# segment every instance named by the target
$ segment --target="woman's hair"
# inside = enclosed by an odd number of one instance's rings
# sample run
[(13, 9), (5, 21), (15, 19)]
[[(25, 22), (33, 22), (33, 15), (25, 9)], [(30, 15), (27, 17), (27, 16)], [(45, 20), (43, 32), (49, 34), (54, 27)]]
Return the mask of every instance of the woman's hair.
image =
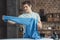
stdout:
[(22, 1), (22, 5), (28, 4), (29, 6), (32, 5), (30, 1), (24, 1), (23, 3)]

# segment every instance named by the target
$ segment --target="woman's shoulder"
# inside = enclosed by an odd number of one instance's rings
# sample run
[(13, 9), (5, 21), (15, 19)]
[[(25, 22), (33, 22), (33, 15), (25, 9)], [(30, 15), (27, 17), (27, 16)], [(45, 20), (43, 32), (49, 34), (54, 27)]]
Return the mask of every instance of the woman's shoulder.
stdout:
[(18, 16), (19, 17), (23, 17), (24, 15), (24, 13)]
[(38, 16), (39, 14), (37, 12), (33, 12), (34, 15)]

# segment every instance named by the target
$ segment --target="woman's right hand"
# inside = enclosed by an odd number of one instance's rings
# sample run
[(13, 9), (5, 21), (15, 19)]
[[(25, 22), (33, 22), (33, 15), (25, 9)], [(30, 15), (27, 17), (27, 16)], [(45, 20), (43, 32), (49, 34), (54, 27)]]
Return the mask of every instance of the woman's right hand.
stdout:
[(4, 16), (6, 15), (3, 15), (2, 18), (2, 20), (4, 20)]

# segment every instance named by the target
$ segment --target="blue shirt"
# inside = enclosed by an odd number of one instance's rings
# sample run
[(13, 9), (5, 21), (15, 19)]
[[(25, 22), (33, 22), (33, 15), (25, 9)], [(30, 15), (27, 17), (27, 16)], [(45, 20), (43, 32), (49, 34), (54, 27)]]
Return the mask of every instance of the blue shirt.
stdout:
[(37, 26), (38, 20), (36, 20), (32, 18), (21, 18), (9, 16), (4, 16), (4, 21), (7, 22), (9, 20), (15, 22), (17, 23), (15, 24), (22, 24), (26, 25), (26, 31), (24, 35), (24, 38), (28, 38), (39, 39), (41, 37), (39, 35)]
[[(32, 13), (22, 13), (24, 14), (17, 16), (20, 18), (32, 18), (36, 20), (40, 21), (40, 17), (39, 14), (35, 12), (30, 12)], [(26, 25), (23, 25), (24, 31), (23, 30), (23, 35), (25, 32), (26, 27), (24, 27)]]

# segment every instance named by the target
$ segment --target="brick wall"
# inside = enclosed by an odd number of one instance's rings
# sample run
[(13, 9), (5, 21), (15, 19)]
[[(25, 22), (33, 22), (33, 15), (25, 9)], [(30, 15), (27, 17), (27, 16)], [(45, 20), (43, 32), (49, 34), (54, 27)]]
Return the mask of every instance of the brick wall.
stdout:
[[(33, 5), (33, 9), (32, 7), (33, 10), (38, 12), (40, 8), (41, 9), (44, 9), (45, 11), (45, 13), (60, 13), (60, 0), (30, 0)], [(20, 1), (21, 1), (22, 0), (20, 0)], [(25, 0), (23, 0), (23, 1), (24, 1)]]

